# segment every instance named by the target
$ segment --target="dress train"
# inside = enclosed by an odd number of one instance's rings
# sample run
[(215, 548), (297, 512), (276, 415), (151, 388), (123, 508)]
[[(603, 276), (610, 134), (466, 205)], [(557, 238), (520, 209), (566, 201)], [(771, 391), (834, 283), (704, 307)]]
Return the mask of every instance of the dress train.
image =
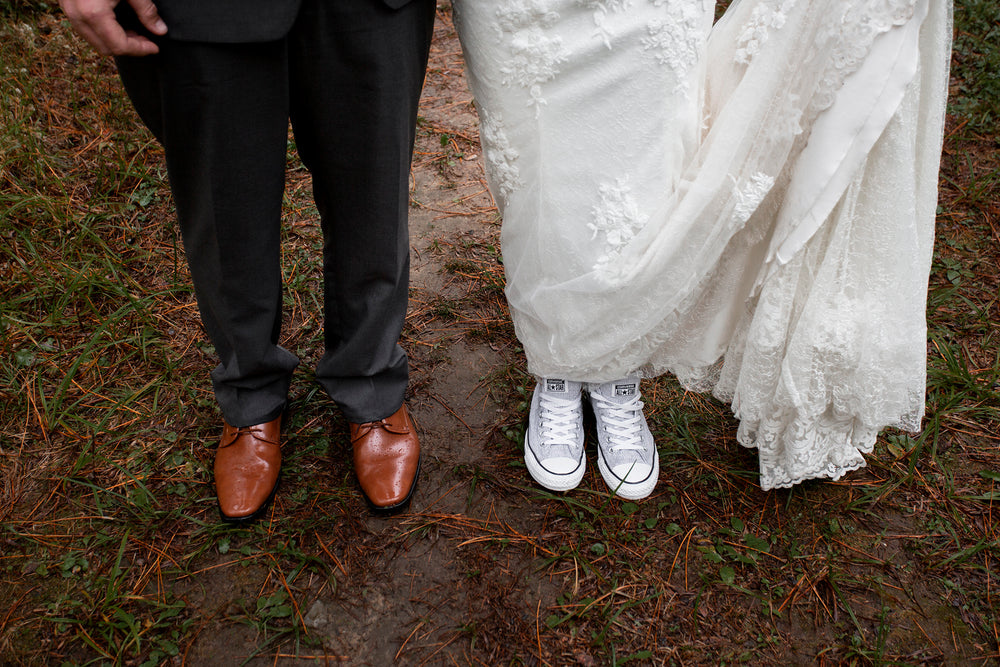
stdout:
[(926, 350), (925, 311), (949, 59), (951, 3), (946, 0), (737, 0), (713, 27), (713, 2), (696, 0), (454, 0), (455, 16), (479, 110), (487, 176), (504, 217), (502, 244), (512, 317), (533, 374), (601, 382), (630, 374), (672, 372), (689, 388), (710, 392), (733, 405), (742, 445), (759, 449), (762, 488), (784, 487), (815, 477), (836, 478), (863, 465), (879, 431), (888, 425), (918, 431), (923, 412)]

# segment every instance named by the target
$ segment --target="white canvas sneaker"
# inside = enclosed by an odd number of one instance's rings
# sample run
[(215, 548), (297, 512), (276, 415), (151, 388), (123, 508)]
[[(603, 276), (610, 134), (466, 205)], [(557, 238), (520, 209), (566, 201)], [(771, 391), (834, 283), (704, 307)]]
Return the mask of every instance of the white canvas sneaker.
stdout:
[(642, 411), (638, 377), (629, 377), (621, 380), (600, 384), (588, 384), (591, 405), (595, 414), (598, 438), (598, 466), (604, 480), (615, 494), (627, 499), (640, 499), (649, 495), (657, 483), (659, 474), (658, 453)]
[(575, 488), (581, 481), (585, 471), (585, 462), (582, 399), (582, 383), (545, 377), (537, 383), (531, 402), (528, 427), (525, 437), (525, 463), (533, 479), (542, 486), (553, 491), (565, 491)]

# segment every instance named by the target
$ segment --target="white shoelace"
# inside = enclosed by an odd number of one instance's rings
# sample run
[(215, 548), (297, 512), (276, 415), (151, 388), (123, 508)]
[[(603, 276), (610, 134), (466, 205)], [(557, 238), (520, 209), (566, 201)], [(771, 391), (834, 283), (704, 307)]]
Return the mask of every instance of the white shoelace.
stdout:
[(592, 393), (591, 396), (601, 410), (603, 423), (610, 436), (610, 447), (611, 451), (626, 450), (644, 450), (641, 434), (641, 426), (643, 419), (642, 412), (644, 405), (638, 398), (634, 398), (625, 403), (617, 403), (610, 401), (599, 394)]
[(545, 445), (563, 445), (572, 447), (578, 444), (578, 432), (581, 403), (579, 398), (573, 399), (564, 399), (551, 396), (542, 393), (539, 398), (539, 421), (542, 439)]

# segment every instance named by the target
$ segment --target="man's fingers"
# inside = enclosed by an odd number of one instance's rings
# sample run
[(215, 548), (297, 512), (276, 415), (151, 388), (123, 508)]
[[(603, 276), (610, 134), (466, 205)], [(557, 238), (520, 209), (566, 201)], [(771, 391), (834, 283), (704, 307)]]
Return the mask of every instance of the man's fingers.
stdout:
[(130, 31), (127, 33), (115, 19), (90, 26), (97, 35), (98, 43), (94, 46), (103, 54), (121, 56), (139, 56), (150, 55), (158, 52), (158, 46), (147, 38)]
[[(159, 51), (157, 45), (149, 39), (132, 32), (127, 33), (115, 17), (114, 8), (118, 0), (60, 0), (63, 9), (76, 31), (102, 55), (142, 56), (154, 54)], [(130, 4), (138, 4), (145, 13), (144, 25), (149, 21), (148, 28), (155, 34), (162, 34), (167, 30), (150, 0), (129, 0)]]
[(103, 22), (70, 21), (78, 33), (102, 55), (111, 55), (124, 48), (125, 33), (117, 23), (110, 24)]
[(129, 30), (126, 34), (125, 50), (120, 53), (115, 54), (118, 55), (140, 56), (151, 55), (159, 53), (159, 46), (147, 38)]
[(79, 24), (74, 26), (78, 33), (102, 55), (131, 56), (143, 56), (158, 53), (159, 49), (157, 45), (147, 38), (130, 31), (126, 32), (120, 28), (116, 30), (106, 30), (96, 31), (86, 24)]
[(140, 21), (147, 30), (157, 35), (164, 35), (167, 31), (167, 26), (158, 13), (156, 6), (151, 0), (128, 0), (130, 5), (136, 13)]

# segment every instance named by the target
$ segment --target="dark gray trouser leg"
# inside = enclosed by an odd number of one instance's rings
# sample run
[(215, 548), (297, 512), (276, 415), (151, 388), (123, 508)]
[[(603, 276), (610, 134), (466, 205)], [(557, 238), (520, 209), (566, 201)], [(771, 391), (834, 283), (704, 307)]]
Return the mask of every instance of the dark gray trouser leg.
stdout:
[(415, 0), (395, 12), (372, 0), (306, 1), (289, 37), (292, 120), (300, 155), (313, 175), (315, 196), (324, 232), (325, 335), (326, 351), (316, 370), (319, 382), (352, 422), (368, 422), (389, 416), (402, 404), (408, 380), (407, 358), (398, 343), (406, 312), (408, 296), (409, 246), (407, 224), (409, 173), (417, 108), (432, 31), (434, 2)]
[(285, 406), (291, 373), (298, 363), (296, 357), (277, 345), (281, 318), (281, 284), (279, 230), (284, 181), (288, 118), (287, 58), (285, 42), (242, 45), (197, 44), (162, 40), (159, 56), (118, 59), (122, 79), (139, 114), (165, 147), (167, 166), (187, 256), (204, 325), (221, 361), (212, 374), (216, 396), (226, 421), (237, 427), (265, 422), (279, 415)]

